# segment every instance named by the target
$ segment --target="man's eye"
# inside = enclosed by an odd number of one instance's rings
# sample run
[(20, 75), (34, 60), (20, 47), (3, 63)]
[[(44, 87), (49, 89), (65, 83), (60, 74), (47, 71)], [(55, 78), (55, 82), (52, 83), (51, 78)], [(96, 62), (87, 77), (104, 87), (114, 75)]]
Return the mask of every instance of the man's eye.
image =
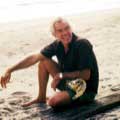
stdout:
[(62, 32), (62, 30), (58, 30), (58, 32)]
[(70, 27), (68, 25), (65, 29), (65, 30), (69, 30)]

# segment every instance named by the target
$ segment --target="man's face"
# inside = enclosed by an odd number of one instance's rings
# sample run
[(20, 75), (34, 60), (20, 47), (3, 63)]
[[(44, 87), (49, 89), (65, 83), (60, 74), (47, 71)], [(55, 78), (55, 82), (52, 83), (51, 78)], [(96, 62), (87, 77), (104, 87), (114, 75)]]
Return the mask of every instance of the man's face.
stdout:
[(72, 35), (72, 31), (68, 23), (66, 22), (59, 22), (54, 24), (56, 25), (54, 26), (55, 28), (55, 37), (59, 39), (64, 45), (68, 45), (71, 41)]

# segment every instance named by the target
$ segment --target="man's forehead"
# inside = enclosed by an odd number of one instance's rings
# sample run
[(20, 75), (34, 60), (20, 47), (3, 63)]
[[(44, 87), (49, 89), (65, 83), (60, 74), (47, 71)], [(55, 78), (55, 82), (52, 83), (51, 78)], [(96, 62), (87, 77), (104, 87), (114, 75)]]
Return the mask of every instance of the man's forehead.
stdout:
[(54, 25), (55, 29), (57, 29), (69, 26), (68, 22), (64, 21), (59, 21), (61, 22), (56, 22)]

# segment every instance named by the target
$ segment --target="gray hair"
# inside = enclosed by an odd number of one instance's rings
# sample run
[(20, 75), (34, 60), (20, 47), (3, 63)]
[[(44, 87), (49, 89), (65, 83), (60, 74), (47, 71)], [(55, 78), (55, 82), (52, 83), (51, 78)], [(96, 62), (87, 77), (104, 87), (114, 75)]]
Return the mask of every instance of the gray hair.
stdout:
[(52, 21), (51, 25), (50, 30), (53, 36), (55, 36), (55, 24), (57, 23), (64, 22), (68, 24), (70, 26), (68, 22), (68, 21), (61, 17), (60, 17), (56, 18), (56, 19)]

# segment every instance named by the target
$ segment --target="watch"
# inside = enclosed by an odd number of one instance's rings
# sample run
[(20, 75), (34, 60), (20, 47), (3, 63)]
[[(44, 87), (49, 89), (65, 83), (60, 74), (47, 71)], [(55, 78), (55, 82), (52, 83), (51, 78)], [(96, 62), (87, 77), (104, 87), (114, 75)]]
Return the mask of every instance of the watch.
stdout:
[(63, 77), (63, 73), (59, 73), (59, 76), (62, 80)]

